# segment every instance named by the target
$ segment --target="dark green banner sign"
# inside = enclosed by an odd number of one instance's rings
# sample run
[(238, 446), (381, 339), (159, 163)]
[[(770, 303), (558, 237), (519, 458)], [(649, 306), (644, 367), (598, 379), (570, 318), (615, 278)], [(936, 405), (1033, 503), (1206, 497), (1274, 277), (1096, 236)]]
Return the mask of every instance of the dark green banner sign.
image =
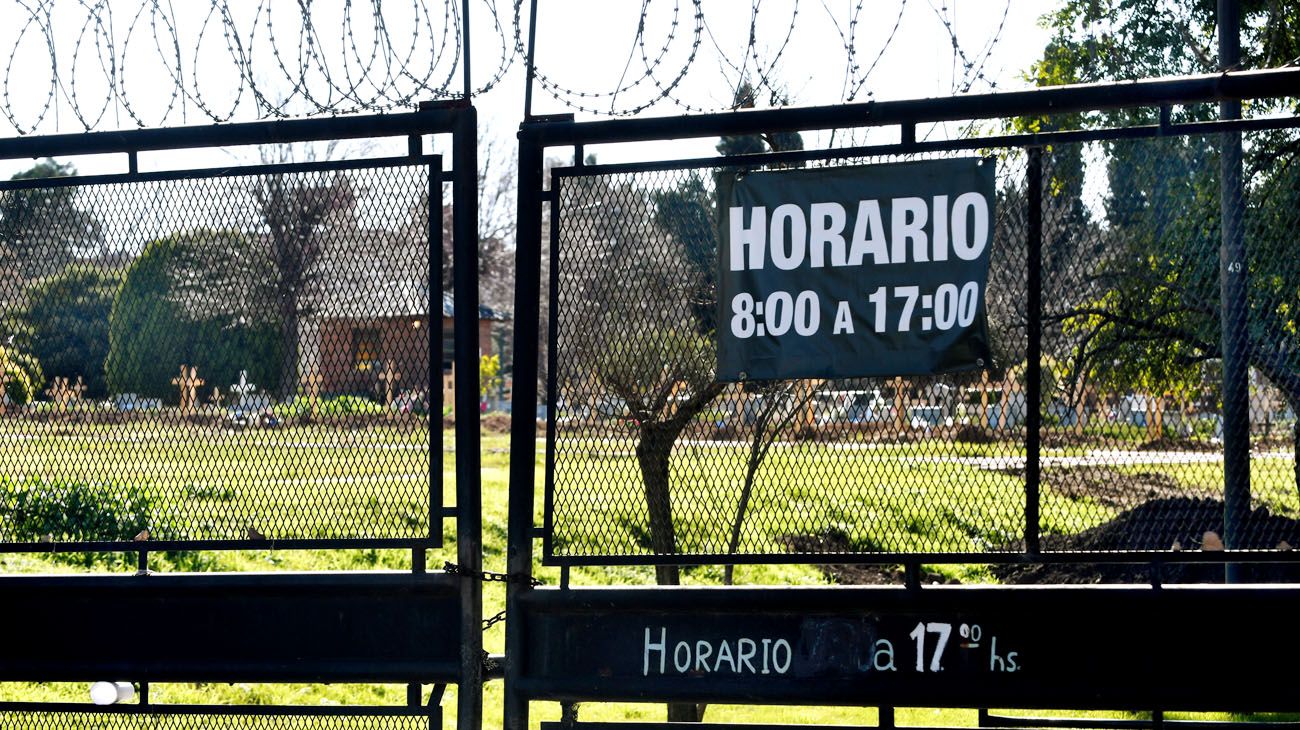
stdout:
[(995, 166), (992, 158), (967, 158), (857, 167), (739, 173), (721, 182), (720, 190), (718, 378), (723, 381), (935, 374), (988, 367), (989, 351), (984, 300), (995, 215)]

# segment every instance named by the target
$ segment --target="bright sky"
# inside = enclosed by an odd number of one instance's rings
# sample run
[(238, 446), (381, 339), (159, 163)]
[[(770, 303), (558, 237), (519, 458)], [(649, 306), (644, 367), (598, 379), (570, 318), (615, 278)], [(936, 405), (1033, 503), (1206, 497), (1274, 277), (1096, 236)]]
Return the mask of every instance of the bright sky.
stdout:
[[(856, 100), (945, 96), (968, 87), (974, 93), (1025, 86), (1020, 76), (1040, 53), (1047, 38), (1036, 19), (1055, 4), (1046, 0), (898, 0), (763, 0), (755, 17), (750, 3), (733, 0), (699, 0), (700, 21), (690, 0), (652, 0), (640, 26), (642, 3), (631, 0), (539, 0), (537, 66), (556, 85), (588, 94), (566, 96), (571, 103), (602, 111), (635, 109), (654, 99), (660, 86), (690, 105), (712, 111), (727, 104), (739, 79), (769, 75), (796, 105), (833, 104), (852, 96)], [(0, 134), (13, 135), (13, 122), (41, 133), (74, 132), (84, 128), (69, 100), (75, 95), (82, 117), (99, 129), (134, 128), (133, 114), (150, 126), (209, 123), (198, 103), (224, 114), (241, 102), (240, 120), (252, 119), (251, 92), (242, 84), (209, 3), (178, 3), (171, 23), (142, 9), (158, 5), (140, 0), (117, 0), (99, 32), (82, 5), (62, 3), (49, 43), (18, 2), (0, 4), (0, 48), (14, 49), (3, 71), (9, 118), (0, 116)], [(352, 39), (340, 33), (346, 18), (313, 9), (316, 33), (311, 44), (300, 44), (294, 36), (305, 37), (293, 3), (283, 15), (236, 17), (259, 88), (288, 98), (292, 87), (281, 67), (297, 68), (299, 46), (313, 48), (321, 61), (306, 60), (313, 97), (328, 99), (331, 86), (363, 85), (361, 67), (375, 34), (362, 17), (352, 18)], [(383, 6), (391, 43), (398, 58), (432, 58), (448, 21), (442, 0), (424, 0), (422, 6), (399, 2)], [(473, 0), (471, 13), (475, 83), (482, 84), (499, 72), (503, 38), (514, 44), (509, 4), (501, 0)], [(510, 147), (523, 112), (523, 60), (516, 58), (496, 87), (478, 97), (482, 138)], [(596, 150), (602, 161), (712, 153), (713, 139)], [(141, 168), (226, 165), (236, 160), (256, 161), (256, 154), (246, 151), (141, 155)], [(124, 171), (125, 157), (74, 159), (82, 174)], [(538, 86), (534, 87), (533, 113), (574, 112)], [(103, 67), (114, 57), (127, 107), (109, 97)], [(460, 78), (451, 53), (444, 53), (433, 66), (432, 79)], [(367, 155), (404, 154), (403, 141), (391, 140), (365, 149)], [(660, 116), (682, 113), (682, 107), (663, 101), (639, 113)], [(173, 98), (175, 65), (194, 96)], [(24, 161), (0, 161), (0, 175), (7, 176), (30, 165)], [(58, 59), (60, 86), (51, 83), (50, 41)], [(260, 4), (231, 3), (231, 13), (260, 11)], [(494, 25), (490, 5), (502, 6), (503, 34)], [(983, 71), (984, 81), (965, 73), (964, 59)], [(412, 15), (411, 7), (427, 7), (429, 16)], [(952, 33), (966, 58), (954, 56)], [(111, 34), (115, 53), (105, 50)], [(844, 46), (852, 39), (853, 59)]]

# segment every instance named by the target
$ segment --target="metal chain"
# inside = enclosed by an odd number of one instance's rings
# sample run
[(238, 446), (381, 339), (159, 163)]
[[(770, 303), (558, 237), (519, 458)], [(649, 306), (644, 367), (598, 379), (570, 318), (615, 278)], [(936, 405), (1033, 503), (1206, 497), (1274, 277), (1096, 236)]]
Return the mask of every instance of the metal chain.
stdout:
[[(545, 583), (533, 577), (520, 574), (500, 573), (485, 570), (475, 571), (467, 570), (451, 561), (444, 561), (444, 572), (450, 575), (456, 575), (473, 579), (483, 582), (494, 582), (524, 584), (537, 588)], [(482, 621), (482, 630), (487, 631), (497, 624), (503, 622), (506, 617), (506, 611), (502, 610), (496, 614)]]
[(497, 624), (505, 620), (506, 616), (506, 611), (504, 609), (491, 617), (483, 620), (483, 631), (487, 631)]
[(484, 582), (494, 582), (526, 584), (532, 587), (539, 587), (545, 583), (533, 577), (520, 574), (500, 573), (482, 570), (477, 572), (468, 570), (447, 560), (444, 564), (444, 572), (451, 575), (457, 575), (474, 579)]

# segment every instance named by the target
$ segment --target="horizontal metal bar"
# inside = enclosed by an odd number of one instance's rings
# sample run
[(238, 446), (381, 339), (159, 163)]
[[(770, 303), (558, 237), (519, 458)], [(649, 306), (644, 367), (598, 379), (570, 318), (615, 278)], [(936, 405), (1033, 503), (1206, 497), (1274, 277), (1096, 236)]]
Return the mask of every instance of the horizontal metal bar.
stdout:
[[(1144, 711), (1154, 706), (1183, 711), (1297, 711), (1300, 700), (1287, 674), (1276, 671), (1272, 657), (1291, 655), (1300, 642), (1293, 632), (1277, 630), (1300, 605), (1300, 589), (1295, 586), (1195, 586), (1191, 587), (1053, 586), (940, 586), (917, 591), (901, 587), (733, 588), (674, 587), (538, 589), (518, 594), (513, 610), (529, 636), (518, 689), (534, 699), (562, 701), (695, 702), (713, 703), (954, 707)], [(1218, 675), (1184, 671), (1208, 657), (1232, 671), (1235, 681), (1228, 686)], [(923, 634), (950, 636), (925, 649)]]
[[(619, 722), (615, 721), (597, 722), (579, 722), (570, 724), (556, 721), (549, 721), (540, 723), (541, 730), (682, 730), (682, 723), (654, 722)], [(881, 730), (878, 726), (803, 724), (768, 724), (729, 723), (715, 727), (731, 730), (810, 730), (816, 728), (832, 728), (836, 730)], [(919, 730), (912, 726), (908, 726), (906, 730)], [(706, 729), (713, 726), (705, 725)]]
[(415, 112), (253, 122), (234, 124), (218, 124), (134, 130), (35, 136), (0, 139), (0, 159), (33, 158), (51, 156), (85, 155), (315, 141), (449, 133), (462, 110), (455, 108), (431, 108)]
[(145, 715), (178, 716), (207, 715), (284, 717), (301, 716), (307, 717), (334, 716), (422, 717), (435, 715), (438, 707), (406, 706), (270, 705), (203, 705), (131, 704), (102, 706), (67, 702), (0, 702), (0, 714), (12, 712), (85, 714), (89, 716), (112, 715)]
[[(541, 730), (681, 730), (681, 723), (651, 722), (580, 722), (569, 724), (557, 721), (549, 721), (540, 723)], [(1166, 720), (1163, 724), (1167, 727), (1175, 727), (1181, 730), (1294, 730), (1296, 723), (1257, 722), (1245, 720), (1237, 722), (1177, 721)], [(806, 724), (746, 724), (728, 723), (717, 727), (729, 730), (808, 730), (816, 728), (826, 728), (836, 730), (880, 730), (880, 726), (861, 726)], [(1154, 724), (1150, 721), (1127, 721), (1115, 720), (1113, 724), (1103, 718), (1093, 721), (1081, 719), (1078, 725), (1067, 726), (1088, 729), (1106, 730), (1112, 728), (1151, 728)], [(1023, 725), (1016, 723), (982, 725), (980, 730), (1008, 730), (1027, 727), (1068, 727), (1060, 724)], [(906, 725), (906, 730), (953, 730), (952, 726), (931, 726)], [(1018, 720), (1018, 718), (995, 717), (999, 720)], [(1037, 720), (1050, 721), (1054, 718), (1033, 718)]]
[(188, 573), (164, 573), (145, 575), (105, 574), (0, 574), (0, 591), (19, 585), (30, 589), (65, 588), (117, 589), (134, 590), (142, 585), (158, 589), (184, 588), (200, 590), (212, 588), (237, 589), (271, 587), (280, 588), (319, 587), (330, 591), (341, 585), (358, 589), (384, 588), (401, 589), (409, 587), (423, 588), (436, 587), (454, 589), (461, 578), (444, 572), (413, 573), (405, 570), (342, 571), (283, 571)]
[(1067, 717), (1063, 718), (1032, 716), (1020, 717), (994, 714), (985, 715), (989, 723), (981, 723), (980, 728), (996, 727), (1011, 728), (1066, 728), (1082, 730), (1088, 729), (1107, 730), (1139, 730), (1153, 727), (1153, 721), (1148, 719)]
[[(392, 571), (354, 572), (0, 576), (0, 623), (24, 628), (10, 634), (0, 655), (0, 681), (93, 681), (107, 677), (135, 681), (172, 682), (457, 682), (459, 677), (457, 608), (461, 594), (470, 587), (463, 579), (443, 573)], [(93, 625), (136, 629), (68, 631), (67, 626)]]
[(543, 564), (549, 566), (639, 566), (672, 565), (686, 566), (709, 565), (785, 564), (876, 565), (923, 564), (1060, 564), (1067, 563), (1126, 564), (1254, 563), (1300, 563), (1300, 552), (1254, 550), (1190, 551), (1110, 551), (1106, 552), (1070, 551), (1027, 553), (812, 553), (751, 554), (639, 555), (574, 556), (544, 555)]
[(90, 541), (48, 542), (0, 542), (0, 553), (68, 553), (91, 552), (154, 552), (188, 550), (302, 550), (325, 549), (430, 549), (440, 547), (439, 541), (435, 538), (322, 538), (318, 539), (216, 540)]
[(1159, 125), (1143, 125), (1127, 127), (977, 137), (910, 143), (897, 143), (733, 156), (717, 156), (676, 160), (570, 166), (553, 168), (552, 172), (557, 179), (643, 172), (720, 167), (730, 168), (840, 159), (851, 157), (866, 157), (952, 151), (977, 151), (989, 149), (1019, 148), (1063, 144), (1145, 139), (1176, 135), (1205, 135), (1236, 131), (1267, 131), (1300, 127), (1300, 116), (1294, 117), (1201, 122), (1173, 125), (1163, 130)]
[[(1156, 723), (1150, 719), (1025, 716), (1021, 717), (996, 714), (989, 714), (990, 725), (981, 725), (982, 728), (998, 727), (1005, 728), (1056, 728), (1072, 730), (1141, 730), (1155, 727)], [(1161, 721), (1164, 727), (1175, 727), (1181, 730), (1223, 730), (1246, 727), (1252, 730), (1294, 730), (1300, 726), (1300, 722), (1180, 720), (1166, 720)]]
[(360, 170), (431, 165), (439, 166), (442, 160), (437, 154), (418, 157), (393, 157), (364, 160), (339, 160), (297, 163), (282, 163), (195, 169), (79, 176), (0, 181), (0, 190), (40, 189), (62, 187), (79, 187), (106, 184), (220, 178), (263, 175)]
[(771, 132), (909, 124), (1035, 115), (1050, 115), (1174, 104), (1204, 103), (1232, 99), (1291, 96), (1300, 93), (1300, 67), (1154, 79), (1126, 82), (1072, 85), (988, 94), (796, 108), (751, 110), (698, 115), (576, 122), (524, 122), (519, 134), (542, 146), (628, 142)]

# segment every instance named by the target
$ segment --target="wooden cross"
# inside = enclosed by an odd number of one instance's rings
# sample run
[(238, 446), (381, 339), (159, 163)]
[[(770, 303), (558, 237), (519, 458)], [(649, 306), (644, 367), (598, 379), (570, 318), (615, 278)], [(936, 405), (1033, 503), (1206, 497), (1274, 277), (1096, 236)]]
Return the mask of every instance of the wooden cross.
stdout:
[(393, 388), (396, 381), (400, 380), (401, 374), (393, 369), (391, 361), (388, 361), (384, 372), (377, 377), (385, 383), (385, 405), (390, 408), (393, 400)]
[(306, 393), (309, 398), (314, 401), (319, 398), (320, 385), (323, 379), (319, 372), (312, 372), (303, 378), (303, 384), (306, 388)]
[(198, 397), (197, 389), (206, 382), (197, 376), (197, 367), (189, 367), (181, 364), (179, 376), (171, 381), (180, 391), (180, 412), (182, 416), (188, 415), (197, 403)]
[(67, 378), (61, 377), (56, 377), (51, 381), (51, 385), (45, 392), (57, 406), (58, 410), (64, 410), (70, 395)]
[(67, 388), (67, 399), (74, 403), (82, 399), (82, 394), (89, 388), (84, 384), (82, 376), (78, 376), (77, 379), (76, 384)]
[(316, 415), (319, 398), (320, 386), (323, 380), (319, 372), (314, 371), (303, 378), (303, 383), (306, 387), (306, 391), (308, 398), (308, 407), (313, 417)]
[(981, 396), (980, 416), (981, 420), (981, 429), (989, 429), (989, 416), (988, 412), (989, 402), (989, 387), (990, 379), (988, 370), (981, 371), (981, 384), (980, 388)]

